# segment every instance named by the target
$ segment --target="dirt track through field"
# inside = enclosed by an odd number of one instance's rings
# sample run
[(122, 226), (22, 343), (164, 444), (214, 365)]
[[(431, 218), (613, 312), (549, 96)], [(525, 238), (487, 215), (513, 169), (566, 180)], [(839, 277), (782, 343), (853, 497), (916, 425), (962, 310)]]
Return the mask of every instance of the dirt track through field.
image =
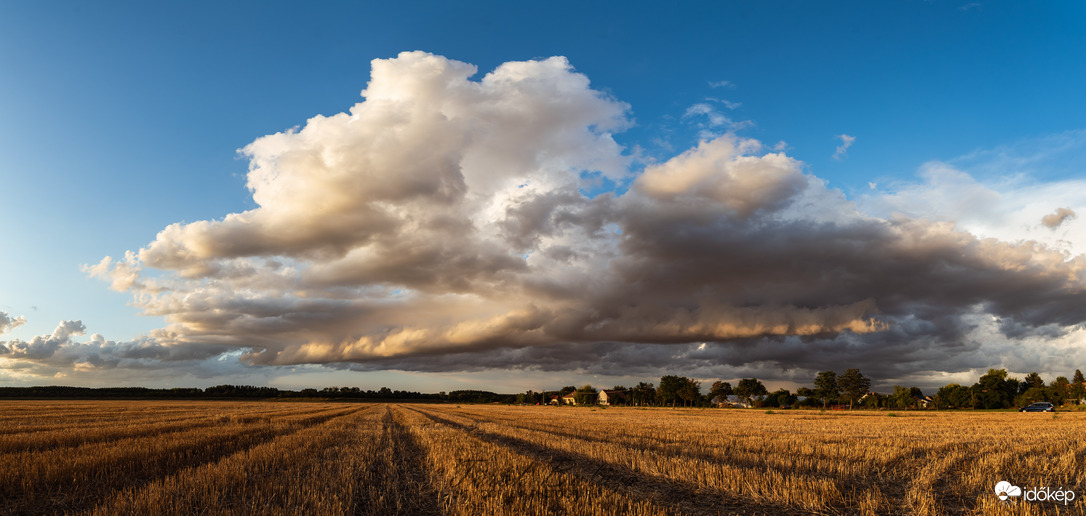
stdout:
[(389, 514), (411, 514), (425, 516), (442, 514), (439, 503), (439, 495), (429, 482), (425, 470), (424, 460), (425, 453), (404, 426), (396, 420), (393, 411), (385, 406), (380, 421), (382, 431), (376, 447), (384, 451), (373, 464), (369, 481), (379, 488), (367, 490), (359, 499), (356, 514), (378, 515)]

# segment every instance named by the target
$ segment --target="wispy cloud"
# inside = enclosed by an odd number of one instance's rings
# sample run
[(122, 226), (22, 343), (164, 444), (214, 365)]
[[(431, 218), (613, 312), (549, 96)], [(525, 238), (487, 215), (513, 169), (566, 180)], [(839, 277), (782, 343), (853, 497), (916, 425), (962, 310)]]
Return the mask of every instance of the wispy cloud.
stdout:
[(735, 86), (733, 82), (726, 80), (719, 81), (711, 81), (707, 84), (712, 88), (734, 88)]
[[(859, 203), (862, 210), (876, 216), (888, 217), (895, 213), (950, 222), (960, 229), (985, 238), (994, 238), (1010, 242), (1034, 241), (1076, 256), (1086, 251), (1086, 234), (1075, 230), (1076, 217), (1053, 209), (1060, 208), (1077, 214), (1086, 208), (1086, 181), (1079, 178), (1077, 166), (1086, 155), (1086, 131), (1074, 131), (1032, 138), (990, 149), (981, 149), (945, 162), (930, 162), (920, 167), (918, 182), (880, 181), (880, 194), (861, 197)], [(1045, 176), (1054, 173), (1064, 177), (1044, 180)], [(1046, 216), (1050, 222), (1060, 222), (1054, 227), (1044, 224)]]
[(1046, 227), (1054, 230), (1059, 227), (1065, 222), (1069, 220), (1077, 217), (1076, 213), (1070, 208), (1058, 208), (1054, 213), (1046, 215), (1041, 219), (1042, 224)]
[(837, 147), (832, 158), (839, 161), (847, 158), (847, 151), (854, 142), (855, 141), (855, 137), (845, 134), (836, 135), (843, 143)]
[(717, 108), (713, 103), (719, 103), (730, 109), (737, 109), (741, 104), (711, 98), (688, 107), (682, 118), (687, 121), (694, 121), (700, 129), (698, 134), (701, 140), (709, 140), (730, 132), (734, 132), (753, 125), (750, 121), (735, 121)]
[(725, 107), (730, 110), (734, 110), (742, 107), (742, 102), (735, 102), (724, 99), (713, 97), (706, 97), (706, 101), (722, 104)]
[(732, 124), (732, 120), (723, 114), (713, 106), (705, 102), (692, 105), (684, 112), (683, 118), (686, 119), (697, 117), (704, 117), (706, 121), (707, 126), (713, 128), (726, 127)]

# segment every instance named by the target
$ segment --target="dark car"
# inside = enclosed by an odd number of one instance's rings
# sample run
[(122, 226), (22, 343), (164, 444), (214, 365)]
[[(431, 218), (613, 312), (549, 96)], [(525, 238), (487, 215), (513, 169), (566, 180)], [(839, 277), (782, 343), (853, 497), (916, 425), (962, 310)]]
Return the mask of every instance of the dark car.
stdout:
[(1052, 403), (1044, 402), (1036, 402), (1024, 407), (1019, 409), (1020, 412), (1055, 412), (1055, 408)]

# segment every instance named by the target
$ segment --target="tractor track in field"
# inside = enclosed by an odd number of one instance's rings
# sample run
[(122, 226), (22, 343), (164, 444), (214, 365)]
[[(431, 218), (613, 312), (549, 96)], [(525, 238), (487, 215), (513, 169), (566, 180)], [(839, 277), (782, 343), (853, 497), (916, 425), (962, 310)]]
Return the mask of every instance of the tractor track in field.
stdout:
[[(90, 444), (111, 442), (150, 436), (160, 436), (173, 433), (178, 434), (198, 429), (211, 427), (228, 422), (240, 422), (251, 423), (262, 419), (270, 421), (276, 416), (300, 417), (306, 415), (317, 415), (327, 410), (316, 410), (302, 413), (285, 412), (262, 414), (242, 414), (226, 416), (217, 416), (211, 415), (203, 417), (178, 419), (137, 426), (131, 425), (114, 425), (113, 430), (106, 426), (87, 428), (87, 433), (57, 432), (55, 437), (40, 436), (31, 442), (20, 442), (18, 433), (0, 436), (0, 455), (6, 454), (79, 447)], [(40, 431), (39, 435), (48, 433)]]
[(720, 514), (743, 515), (811, 515), (811, 511), (781, 505), (758, 503), (740, 500), (736, 496), (714, 490), (696, 488), (688, 484), (651, 476), (624, 466), (592, 458), (584, 455), (551, 448), (525, 439), (493, 433), (474, 426), (464, 424), (414, 408), (410, 408), (436, 423), (465, 432), (481, 440), (512, 449), (524, 456), (546, 463), (559, 472), (571, 474), (633, 498), (675, 508), (677, 513), (689, 515), (716, 515)]
[[(677, 449), (668, 442), (662, 444), (639, 438), (633, 442), (616, 443), (614, 439), (606, 437), (587, 436), (571, 431), (534, 427), (510, 418), (480, 419), (476, 413), (449, 410), (449, 414), (471, 420), (473, 425), (484, 423), (495, 423), (515, 429), (521, 429), (543, 433), (557, 438), (572, 439), (590, 443), (619, 444), (634, 450), (644, 449), (667, 457), (679, 457), (710, 462), (721, 462), (730, 466), (751, 469), (772, 469), (784, 474), (800, 474), (813, 478), (827, 479), (835, 483), (841, 491), (877, 488), (885, 495), (893, 499), (904, 499), (915, 479), (905, 472), (917, 471), (921, 464), (933, 461), (964, 445), (960, 443), (951, 443), (914, 450), (897, 456), (883, 467), (866, 476), (853, 475), (836, 476), (808, 467), (789, 467), (771, 466), (726, 458), (709, 453)], [(945, 489), (930, 489), (938, 503), (951, 514), (972, 514), (975, 503), (967, 498), (942, 496)], [(931, 482), (933, 486), (941, 487), (952, 483), (949, 472), (962, 467), (971, 459), (967, 457), (959, 460)], [(886, 514), (906, 514), (903, 509), (884, 509)], [(848, 507), (828, 507), (829, 512), (837, 511), (848, 513)], [(459, 424), (464, 428), (478, 429), (470, 425)]]
[(407, 514), (425, 516), (434, 516), (444, 514), (439, 505), (439, 494), (430, 483), (425, 466), (425, 451), (418, 443), (407, 428), (395, 417), (394, 410), (385, 405), (385, 413), (380, 417), (381, 427), (378, 448), (385, 451), (372, 465), (367, 479), (378, 489), (361, 492), (355, 501), (355, 515)]
[[(572, 439), (592, 443), (618, 445), (633, 450), (653, 452), (665, 457), (683, 458), (708, 462), (725, 464), (731, 467), (753, 469), (773, 469), (783, 473), (800, 474), (813, 478), (828, 479), (837, 482), (844, 482), (852, 485), (864, 483), (867, 478), (856, 475), (835, 476), (809, 466), (792, 466), (768, 465), (734, 457), (725, 457), (709, 452), (681, 448), (681, 442), (672, 440), (658, 440), (632, 435), (624, 435), (628, 440), (617, 440), (610, 436), (601, 436), (583, 435), (574, 431), (537, 427), (510, 419), (498, 421), (478, 418), (473, 414), (457, 411), (452, 414), (471, 420), (477, 424), (485, 422), (496, 423), (512, 428), (540, 432), (560, 438)], [(820, 454), (817, 458), (826, 458)]]
[(234, 454), (241, 453), (278, 437), (287, 435), (355, 413), (360, 409), (350, 409), (302, 418), (284, 431), (282, 427), (268, 426), (245, 430), (218, 440), (203, 442), (196, 448), (190, 448), (179, 454), (163, 454), (155, 460), (133, 464), (125, 461), (131, 469), (123, 476), (101, 479), (97, 482), (87, 482), (77, 476), (49, 484), (29, 480), (21, 482), (16, 481), (4, 489), (8, 494), (0, 493), (0, 515), (35, 514), (70, 514), (92, 509), (103, 500), (102, 493), (104, 489), (111, 492), (140, 487), (181, 470), (219, 461)]

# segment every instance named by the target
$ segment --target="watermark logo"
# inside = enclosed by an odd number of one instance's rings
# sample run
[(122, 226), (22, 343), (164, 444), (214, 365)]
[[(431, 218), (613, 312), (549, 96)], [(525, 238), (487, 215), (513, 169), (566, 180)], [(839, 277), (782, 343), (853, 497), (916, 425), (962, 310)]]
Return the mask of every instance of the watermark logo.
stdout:
[(1021, 495), (1021, 489), (1017, 486), (1015, 486), (1006, 481), (1000, 481), (995, 486), (995, 491), (1000, 500), (1005, 501), (1010, 497), (1017, 497)]
[(1001, 481), (995, 485), (994, 490), (1000, 500), (1006, 502), (1011, 498), (1019, 497), (1028, 502), (1050, 502), (1063, 503), (1065, 506), (1074, 501), (1076, 494), (1072, 490), (1060, 488), (1054, 489), (1046, 487), (1038, 487), (1025, 490), (1006, 481)]

